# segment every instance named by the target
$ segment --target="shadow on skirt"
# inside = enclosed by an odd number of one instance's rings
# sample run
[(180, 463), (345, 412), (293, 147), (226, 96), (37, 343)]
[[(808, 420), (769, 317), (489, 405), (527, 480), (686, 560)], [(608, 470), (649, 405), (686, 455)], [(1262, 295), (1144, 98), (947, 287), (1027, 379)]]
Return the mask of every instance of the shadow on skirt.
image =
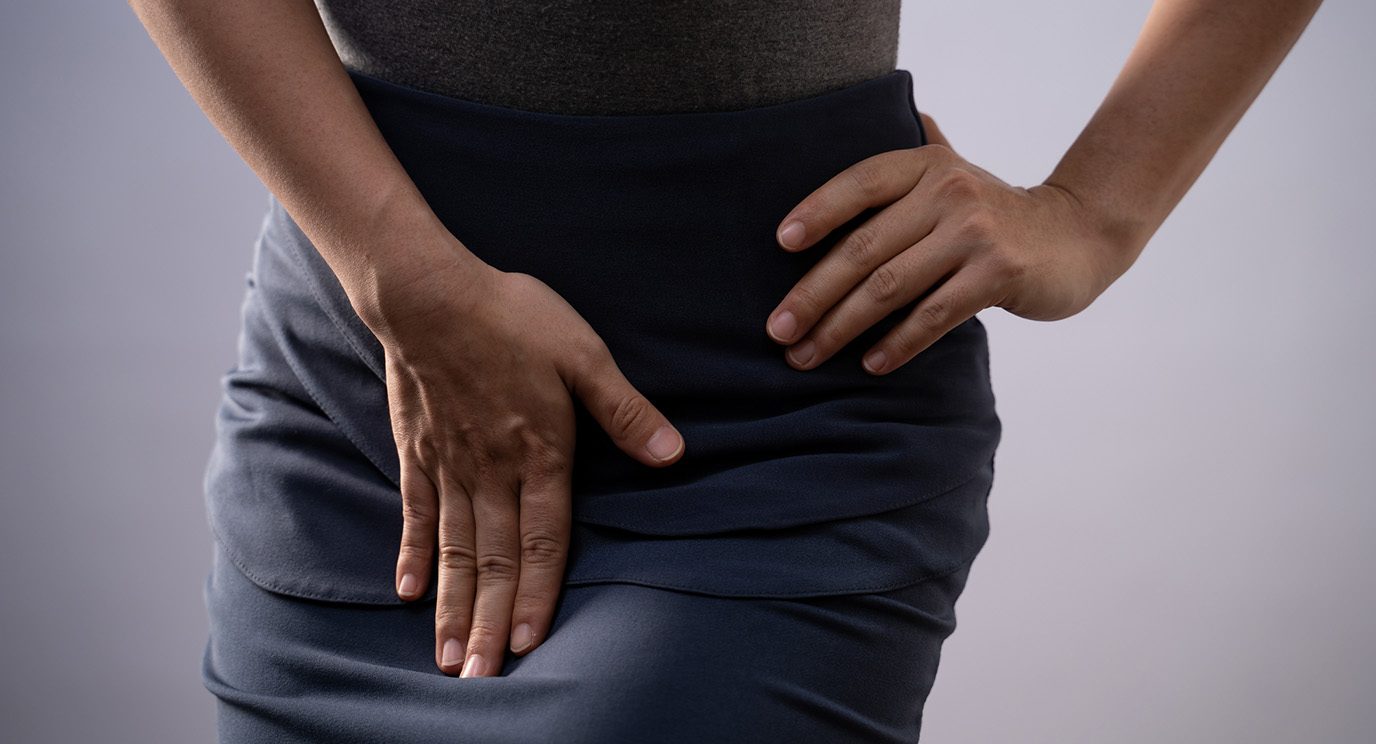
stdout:
[(470, 742), (475, 744), (564, 742), (918, 742), (924, 704), (936, 676), (942, 642), (955, 630), (955, 602), (965, 586), (971, 562), (947, 574), (884, 592), (797, 598), (724, 597), (622, 583), (565, 586), (546, 642), (522, 658), (507, 652), (500, 677), (458, 678), (441, 674), (433, 660), (434, 600), (399, 606), (375, 606), (304, 599), (271, 592), (248, 580), (217, 545), (204, 593), (212, 622), (202, 668), (204, 685), (217, 697), (220, 742)]

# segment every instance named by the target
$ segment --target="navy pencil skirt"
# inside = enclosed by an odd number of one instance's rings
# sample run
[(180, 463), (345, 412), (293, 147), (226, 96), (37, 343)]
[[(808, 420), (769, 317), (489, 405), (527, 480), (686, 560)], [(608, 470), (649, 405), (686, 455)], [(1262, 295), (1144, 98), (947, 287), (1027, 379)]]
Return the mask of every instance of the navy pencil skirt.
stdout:
[(603, 338), (624, 375), (676, 425), (687, 443), (683, 458), (665, 469), (644, 466), (622, 453), (579, 404), (572, 479), (573, 525), (567, 572), (551, 634), (524, 658), (508, 653), (498, 677), (461, 679), (440, 673), (433, 660), (435, 589), (407, 604), (392, 589), (402, 524), (398, 459), (391, 430), (381, 345), (354, 311), (336, 277), (282, 204), (270, 195), (246, 280), (236, 361), (224, 376), (204, 494), (216, 545), (204, 595), (211, 622), (201, 675), (218, 702), (220, 741), (571, 742), (783, 741), (916, 742), (943, 641), (955, 630), (955, 603), (989, 534), (988, 506), (1001, 427), (994, 405), (985, 328), (976, 316), (964, 321), (903, 367), (880, 377), (864, 372), (859, 357), (917, 303), (895, 310), (815, 370), (795, 371), (763, 329), (767, 315), (815, 261), (871, 210), (800, 254), (776, 245), (773, 230), (793, 205), (837, 172), (876, 153), (925, 145), (908, 70), (898, 71), (790, 102), (729, 111), (602, 116), (540, 113), (462, 100), (348, 71), (379, 129), (438, 217), (475, 255), (501, 270), (531, 273), (560, 293)]

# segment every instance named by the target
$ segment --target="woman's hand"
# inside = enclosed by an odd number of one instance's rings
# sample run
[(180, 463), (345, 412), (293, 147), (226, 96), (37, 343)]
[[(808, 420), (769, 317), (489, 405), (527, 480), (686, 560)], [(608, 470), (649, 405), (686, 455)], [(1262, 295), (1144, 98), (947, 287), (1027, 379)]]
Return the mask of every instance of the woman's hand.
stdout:
[(564, 576), (571, 523), (570, 477), (575, 436), (575, 394), (621, 449), (647, 466), (673, 463), (683, 451), (682, 438), (659, 411), (622, 376), (603, 341), (568, 303), (542, 281), (528, 274), (503, 272), (476, 260), (462, 266), (456, 261), (406, 270), (407, 278), (391, 277), (390, 301), (383, 339), (390, 415), (400, 458), (404, 524), (397, 570), (397, 591), (404, 600), (420, 597), (428, 581), (434, 551), (439, 548), (435, 659), (442, 671), (470, 676), (497, 675), (509, 637), (513, 653), (525, 653), (542, 641), (550, 626)]
[(1057, 320), (1082, 311), (1126, 269), (1125, 250), (1113, 243), (1071, 193), (1048, 183), (1026, 188), (1011, 186), (956, 154), (930, 117), (922, 114), (928, 145), (876, 154), (845, 169), (808, 195), (781, 221), (777, 239), (786, 250), (803, 250), (868, 208), (883, 208), (839, 239), (783, 299), (767, 321), (766, 331), (775, 341), (791, 345), (785, 356), (796, 369), (816, 367), (869, 327), (914, 299), (922, 297), (912, 312), (887, 333), (863, 358), (871, 373), (886, 373), (907, 362), (950, 330), (986, 307), (997, 306), (1031, 320)]

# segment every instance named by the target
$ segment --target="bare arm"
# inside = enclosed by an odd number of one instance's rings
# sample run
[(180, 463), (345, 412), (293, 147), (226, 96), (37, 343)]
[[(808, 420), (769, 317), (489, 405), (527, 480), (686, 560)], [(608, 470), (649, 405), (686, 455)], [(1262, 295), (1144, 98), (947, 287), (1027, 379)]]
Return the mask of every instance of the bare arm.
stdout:
[(1322, 0), (1157, 0), (1129, 56), (1101, 106), (1044, 183), (1063, 189), (1101, 219), (1118, 253), (1118, 274), (1126, 270), (1205, 168), (1232, 129), (1259, 94), (1317, 10)]
[(403, 294), (407, 282), (441, 265), (460, 264), (466, 276), (486, 266), (444, 229), (380, 133), (338, 57), (312, 0), (130, 0), (130, 5), (197, 104), (298, 223), (336, 274), (360, 317), (379, 335), (390, 334), (389, 299)]
[(307, 234), (339, 280), (359, 316), (378, 337), (384, 349), (389, 413), (398, 450), (403, 527), (396, 570), (397, 594), (404, 600), (419, 599), (432, 581), (436, 586), (434, 653), (436, 666), (450, 675), (491, 676), (500, 673), (506, 648), (526, 654), (547, 638), (562, 585), (570, 534), (575, 395), (623, 451), (646, 466), (674, 464), (686, 450), (682, 437), (658, 409), (631, 385), (596, 332), (564, 299), (533, 275), (498, 270), (477, 258), (445, 228), (392, 152), (337, 56), (313, 0), (129, 0), (134, 10), (197, 103)]
[(1134, 263), (1144, 246), (1187, 191), (1300, 36), (1322, 0), (1157, 0), (1127, 61), (1100, 107), (1045, 181), (1028, 188), (1011, 185), (957, 154), (928, 117), (929, 145), (873, 155), (843, 171), (803, 199), (780, 222), (777, 238), (786, 251), (806, 250), (869, 207), (881, 210), (839, 239), (772, 312), (765, 329), (776, 342), (789, 346), (785, 357), (800, 370), (817, 367), (878, 320), (916, 299), (914, 310), (864, 354), (867, 370), (882, 375), (904, 364), (982, 309), (996, 306), (1027, 319), (1058, 320), (1081, 312)]

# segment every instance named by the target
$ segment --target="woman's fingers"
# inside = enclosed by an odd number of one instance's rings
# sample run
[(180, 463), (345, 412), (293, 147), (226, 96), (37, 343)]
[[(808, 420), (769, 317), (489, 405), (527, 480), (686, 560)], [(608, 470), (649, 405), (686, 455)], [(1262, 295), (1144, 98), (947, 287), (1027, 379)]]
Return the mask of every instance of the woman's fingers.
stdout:
[[(426, 505), (425, 496), (434, 497), (436, 519), (429, 520), (424, 505), (416, 515), (408, 508), (403, 540), (407, 545), (423, 543), (426, 525), (438, 525), (439, 563), (436, 598), (436, 660), (441, 671), (466, 677), (499, 675), (508, 642), (515, 653), (529, 652), (548, 632), (562, 587), (571, 526), (571, 455), (559, 446), (528, 447), (523, 465), (528, 471), (525, 476), (499, 474), (494, 466), (471, 487), (447, 474), (437, 476), (442, 485), (438, 492), (424, 490), (431, 480), (412, 458), (403, 459), (403, 480), (414, 503)], [(413, 558), (420, 552), (408, 549), (404, 554)], [(408, 565), (408, 573), (422, 574)]]
[(994, 285), (994, 280), (980, 269), (966, 265), (920, 301), (909, 315), (888, 331), (864, 356), (865, 365), (873, 374), (883, 374), (906, 363), (956, 326), (990, 305), (988, 301), (990, 287)]
[(885, 206), (907, 194), (922, 176), (932, 158), (922, 147), (882, 152), (859, 161), (833, 176), (801, 200), (780, 222), (776, 235), (779, 245), (790, 251), (802, 250), (852, 219), (866, 209)]
[(408, 447), (403, 447), (400, 452), (401, 475), (400, 484), (403, 518), (403, 525), (396, 576), (398, 596), (404, 600), (415, 599), (422, 595), (429, 581), (438, 524), (439, 508), (438, 494), (432, 482), (420, 467), (415, 453)]
[(790, 345), (784, 356), (797, 369), (813, 369), (893, 311), (922, 297), (914, 311), (864, 356), (864, 367), (877, 375), (901, 366), (952, 328), (1007, 295), (1007, 283), (1022, 270), (1001, 245), (1019, 239), (1002, 223), (1022, 216), (1031, 204), (1026, 190), (1013, 189), (983, 170), (966, 162), (950, 149), (933, 121), (927, 146), (881, 153), (844, 170), (802, 201), (793, 213), (830, 229), (860, 206), (872, 206), (905, 187), (901, 196), (840, 238), (793, 287), (771, 314), (765, 330), (777, 342)]
[[(840, 339), (804, 338), (827, 313), (859, 285), (882, 301), (903, 290), (891, 269), (891, 259), (925, 238), (936, 226), (936, 211), (913, 191), (889, 205), (847, 233), (807, 271), (770, 314), (766, 329), (775, 342), (793, 345), (786, 354), (795, 367), (808, 368), (823, 361), (825, 356), (815, 352), (832, 351), (840, 346)], [(807, 340), (814, 341), (813, 347), (806, 344)]]
[[(811, 369), (823, 363), (869, 328), (896, 310), (929, 291), (945, 277), (958, 270), (965, 258), (939, 230), (874, 269), (835, 306), (828, 309), (818, 322), (790, 348), (786, 355), (792, 365), (800, 369)], [(797, 358), (793, 352), (805, 347), (809, 349), (807, 359)]]
[(547, 635), (563, 583), (571, 530), (571, 472), (561, 459), (558, 463), (536, 463), (536, 468), (525, 477), (521, 485), (519, 513), (520, 533), (520, 573), (513, 610), (509, 647), (513, 653), (523, 654), (535, 648)]
[(436, 625), (436, 660), (443, 672), (456, 674), (461, 671), (470, 637), (470, 622), (473, 612), (476, 558), (474, 515), (469, 494), (453, 477), (440, 474), (439, 540), (439, 561), (435, 619)]
[(467, 654), (461, 677), (492, 676), (499, 672), (510, 631), (510, 622), (521, 564), (518, 514), (518, 486), (513, 478), (499, 479), (491, 476), (479, 484), (472, 498), (472, 508), (476, 534), (476, 593), (467, 644)]
[[(889, 151), (864, 159), (837, 174), (798, 203), (782, 223), (779, 234), (781, 244), (788, 248), (786, 231), (790, 222), (799, 221), (808, 238), (793, 248), (807, 247), (852, 219), (865, 209), (880, 208), (876, 213), (838, 239), (772, 311), (766, 321), (766, 332), (775, 342), (792, 345), (785, 355), (791, 365), (805, 370), (823, 361), (817, 339), (804, 338), (815, 324), (862, 281), (869, 281), (869, 288), (882, 297), (899, 292), (893, 273), (881, 268), (891, 258), (921, 240), (935, 228), (939, 211), (918, 195), (918, 186), (943, 163), (949, 150), (923, 147)], [(824, 345), (832, 352), (839, 346), (839, 339)]]
[(580, 355), (570, 374), (570, 390), (578, 396), (589, 412), (619, 448), (642, 463), (658, 467), (675, 462), (685, 449), (683, 438), (662, 413), (625, 378), (603, 341), (595, 335), (591, 351)]

